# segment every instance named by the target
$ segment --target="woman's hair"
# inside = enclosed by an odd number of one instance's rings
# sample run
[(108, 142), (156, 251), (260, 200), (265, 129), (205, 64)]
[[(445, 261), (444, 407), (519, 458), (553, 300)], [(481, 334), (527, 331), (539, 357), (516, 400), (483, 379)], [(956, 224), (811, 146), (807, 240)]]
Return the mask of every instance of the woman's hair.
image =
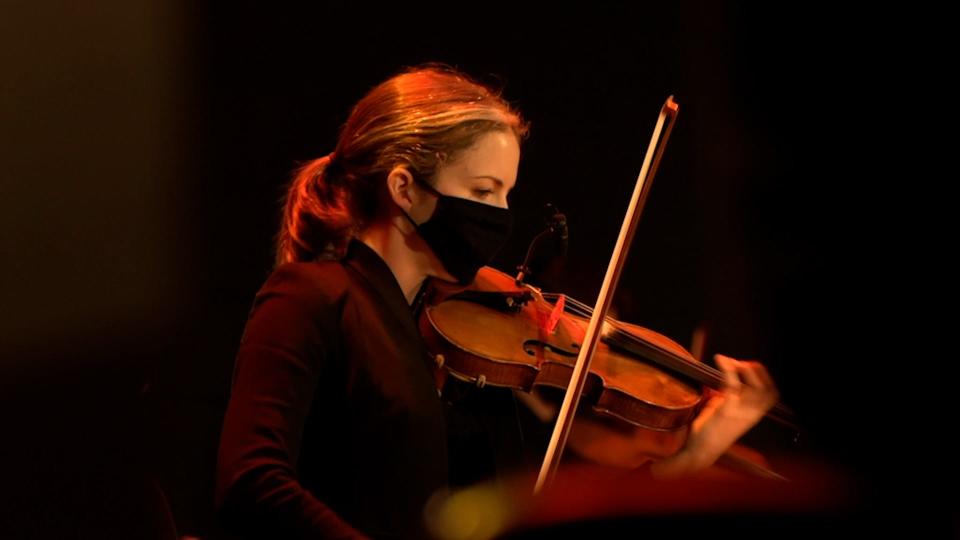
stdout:
[(281, 227), (276, 239), (276, 265), (342, 255), (348, 240), (379, 215), (386, 193), (386, 177), (395, 166), (404, 166), (414, 175), (432, 183), (439, 167), (473, 145), (482, 135), (496, 131), (512, 131), (520, 141), (526, 136), (528, 125), (512, 107), (495, 91), (446, 66), (430, 65), (408, 70), (385, 81), (374, 88), (356, 104), (341, 131), (334, 152), (308, 163), (297, 171), (289, 186), (284, 205)]

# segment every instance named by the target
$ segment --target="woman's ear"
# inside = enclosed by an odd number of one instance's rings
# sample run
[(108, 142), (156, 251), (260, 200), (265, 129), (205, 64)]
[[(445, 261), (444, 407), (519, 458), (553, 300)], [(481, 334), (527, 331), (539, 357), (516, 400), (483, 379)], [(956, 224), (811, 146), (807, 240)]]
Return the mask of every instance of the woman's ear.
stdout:
[(413, 187), (414, 181), (412, 174), (403, 166), (395, 166), (389, 173), (387, 177), (387, 186), (389, 195), (393, 202), (405, 212), (409, 214), (411, 207), (418, 201), (417, 196), (419, 195)]

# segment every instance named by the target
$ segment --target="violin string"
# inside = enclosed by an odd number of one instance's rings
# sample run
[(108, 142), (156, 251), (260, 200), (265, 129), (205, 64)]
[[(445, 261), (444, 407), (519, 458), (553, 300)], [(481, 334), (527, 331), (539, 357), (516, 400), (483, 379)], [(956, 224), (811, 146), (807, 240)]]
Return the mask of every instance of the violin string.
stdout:
[[(670, 351), (644, 341), (623, 328), (619, 321), (608, 316), (604, 319), (614, 328), (613, 338), (635, 343), (654, 346), (667, 355), (670, 360), (665, 364), (673, 364), (668, 366), (679, 372), (690, 370), (697, 372), (706, 377), (719, 386), (723, 384), (726, 375), (721, 371), (713, 368), (702, 362), (690, 362)], [(573, 314), (587, 318), (591, 317), (594, 309), (590, 306), (568, 296), (565, 301), (565, 308)], [(782, 416), (773, 416), (774, 419), (791, 427), (795, 427), (789, 419), (794, 414), (792, 410), (778, 402), (772, 410)], [(542, 297), (546, 299), (557, 299), (562, 295), (558, 293), (543, 293)], [(696, 375), (689, 375), (697, 379)]]
[[(683, 373), (687, 370), (691, 369), (710, 378), (717, 388), (724, 386), (725, 381), (725, 374), (719, 370), (712, 368), (701, 362), (690, 362), (664, 349), (656, 347), (668, 355), (669, 360), (662, 363), (678, 372)], [(771, 410), (773, 419), (793, 429), (798, 429), (790, 419), (794, 414), (793, 410), (781, 403), (777, 403)], [(627, 331), (617, 330), (616, 337), (642, 344), (647, 343)], [(686, 372), (687, 376), (697, 377)]]
[[(656, 347), (662, 352), (668, 354), (670, 367), (678, 371), (694, 371), (716, 383), (723, 383), (723, 373), (701, 362), (692, 363), (679, 357), (674, 353), (660, 347)], [(625, 330), (617, 320), (608, 316), (604, 319), (614, 330), (614, 337), (630, 343), (657, 346), (649, 344)], [(565, 301), (568, 310), (578, 316), (587, 317), (592, 316), (593, 308), (577, 300), (567, 296)], [(543, 297), (549, 299), (558, 299), (561, 295), (557, 293), (544, 293)]]

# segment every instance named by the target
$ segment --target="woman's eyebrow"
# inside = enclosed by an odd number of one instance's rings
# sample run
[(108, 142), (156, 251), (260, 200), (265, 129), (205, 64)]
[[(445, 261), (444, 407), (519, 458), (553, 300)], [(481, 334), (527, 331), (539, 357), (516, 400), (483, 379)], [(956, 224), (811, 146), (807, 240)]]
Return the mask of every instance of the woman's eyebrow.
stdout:
[(500, 179), (496, 177), (488, 175), (477, 175), (470, 178), (477, 179), (486, 178), (494, 180), (498, 185), (502, 187), (505, 183)]

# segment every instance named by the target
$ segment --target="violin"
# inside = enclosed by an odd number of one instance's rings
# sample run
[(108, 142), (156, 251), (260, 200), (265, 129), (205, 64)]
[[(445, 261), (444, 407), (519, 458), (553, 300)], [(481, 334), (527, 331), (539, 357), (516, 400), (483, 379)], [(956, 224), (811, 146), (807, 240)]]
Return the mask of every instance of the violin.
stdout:
[[(566, 295), (545, 293), (527, 284), (517, 285), (514, 278), (498, 270), (485, 266), (471, 285), (464, 287), (442, 282), (434, 283), (426, 294), (418, 325), (435, 363), (437, 388), (442, 389), (448, 377), (479, 386), (507, 387), (527, 394), (542, 388), (567, 389), (584, 336), (590, 308)], [(665, 457), (679, 450), (685, 440), (687, 429), (708, 398), (710, 389), (723, 387), (723, 373), (700, 362), (680, 344), (655, 331), (608, 317), (581, 398), (581, 428), (581, 437), (573, 437), (580, 453), (600, 462), (637, 465), (649, 459)], [(768, 418), (795, 429), (790, 409), (778, 403), (767, 414)], [(764, 459), (739, 446), (727, 457), (749, 467), (736, 457), (747, 455), (756, 466), (766, 466)]]
[[(419, 324), (421, 332), (442, 373), (481, 387), (487, 385), (512, 388), (528, 392), (541, 385), (566, 390), (585, 332), (584, 318), (575, 312), (583, 306), (565, 296), (554, 296), (559, 301), (549, 302), (548, 297), (532, 286), (516, 287), (511, 276), (486, 266), (467, 290), (450, 290), (435, 286), (426, 301)], [(595, 357), (582, 398), (596, 411), (648, 429), (671, 431), (683, 427), (695, 417), (703, 403), (703, 393), (694, 381), (660, 370), (649, 362), (637, 361), (620, 345), (653, 353), (651, 357), (673, 360), (678, 364), (696, 362), (690, 354), (670, 339), (649, 330), (608, 319), (609, 330), (603, 346)]]

